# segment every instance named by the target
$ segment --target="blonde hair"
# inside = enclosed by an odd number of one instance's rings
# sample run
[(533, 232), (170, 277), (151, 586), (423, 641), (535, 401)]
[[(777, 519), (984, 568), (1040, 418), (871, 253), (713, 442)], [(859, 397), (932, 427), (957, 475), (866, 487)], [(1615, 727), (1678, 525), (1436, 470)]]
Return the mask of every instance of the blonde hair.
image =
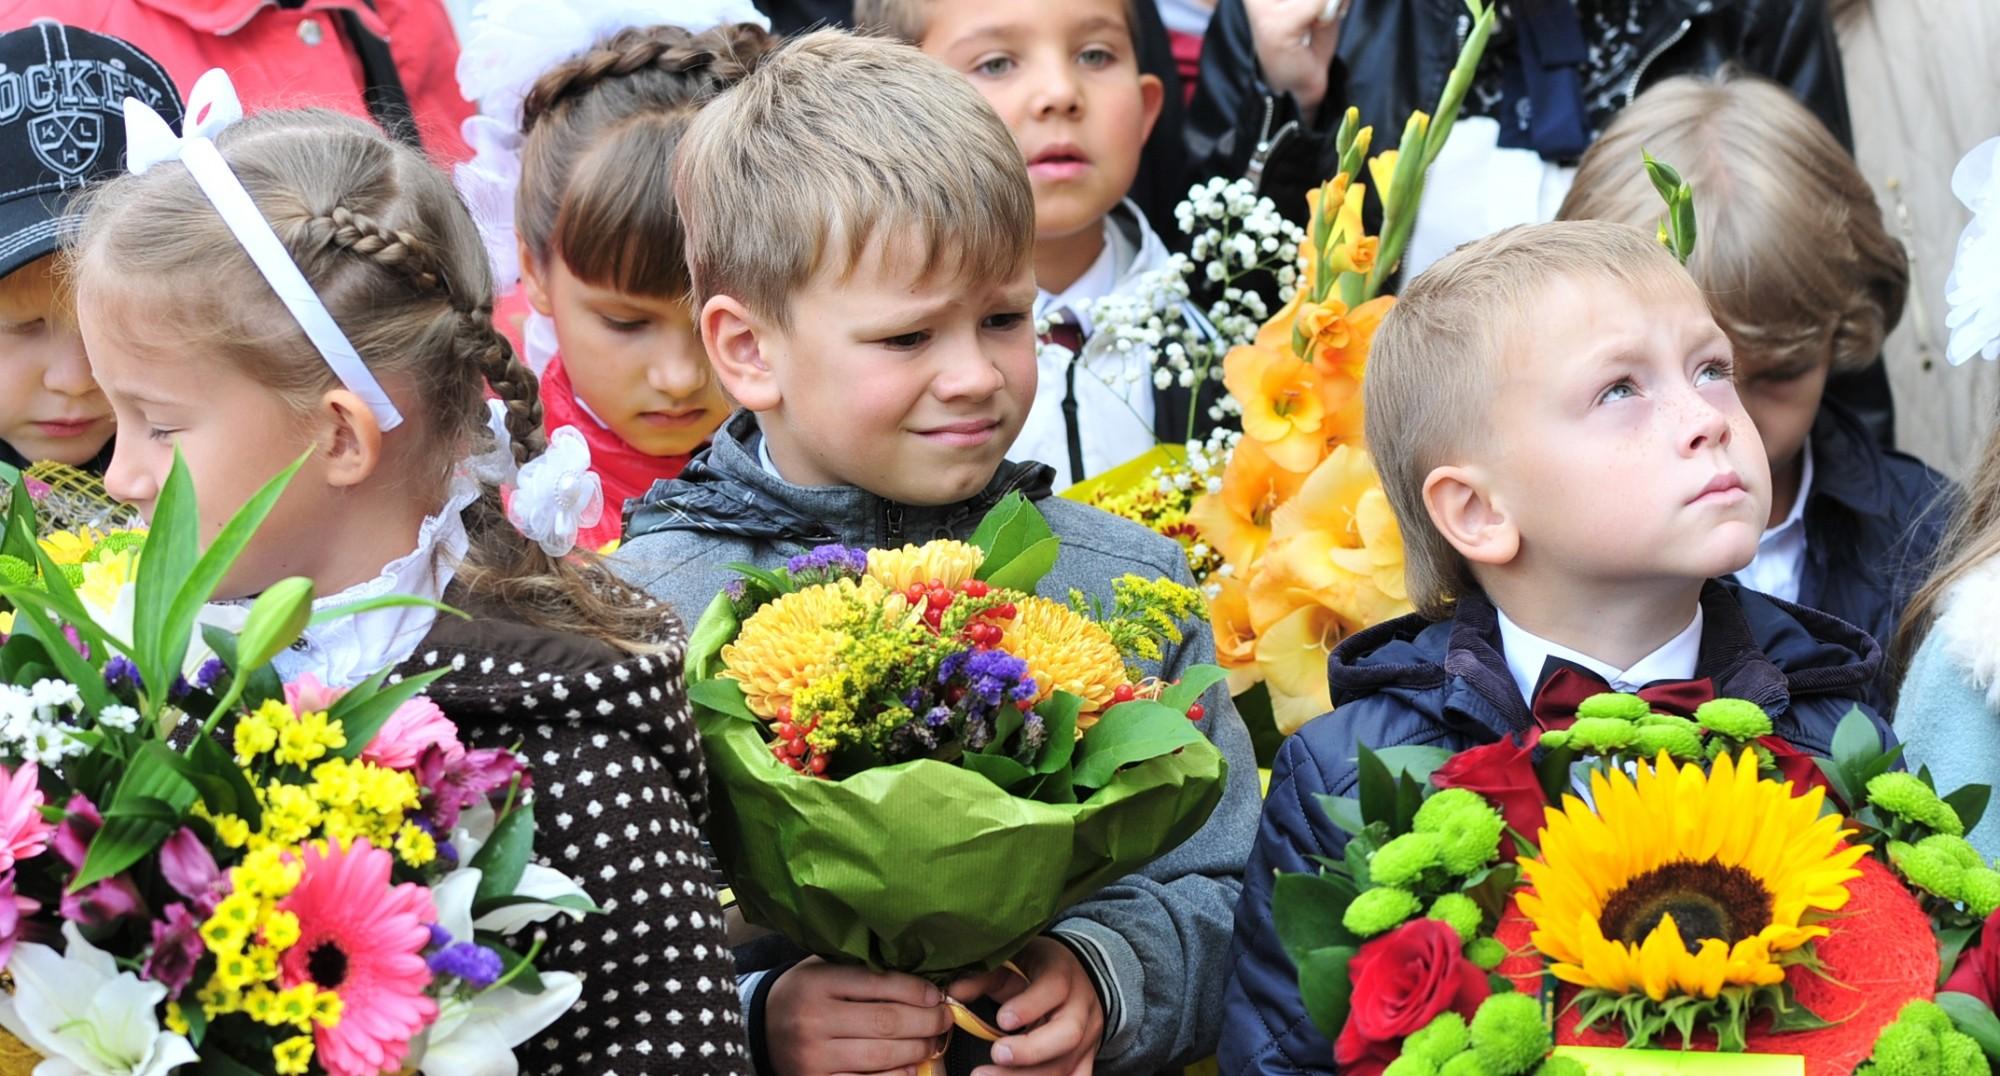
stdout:
[(23, 264), (0, 278), (0, 304), (19, 306), (38, 303), (45, 299), (50, 303), (47, 312), (50, 321), (57, 327), (72, 332), (76, 330), (74, 296), (68, 274), (60, 270), (59, 254), (52, 253)]
[(672, 171), (675, 151), (688, 123), (706, 100), (743, 77), (775, 40), (757, 25), (740, 24), (696, 34), (674, 25), (627, 29), (541, 75), (523, 101), (522, 173), (516, 201), (516, 231), (538, 265), (545, 266), (553, 253), (581, 280), (631, 294), (681, 299), (689, 290), (680, 224), (673, 200)]
[[(217, 147), (357, 352), (381, 381), (399, 391), (406, 420), (399, 460), (431, 462), (416, 475), (442, 492), (456, 462), (484, 438), (487, 388), (504, 404), (514, 457), (523, 463), (545, 447), (537, 382), (493, 324), (493, 280), (478, 233), (448, 180), (420, 155), (357, 118), (321, 110), (259, 112), (220, 133)], [(84, 195), (84, 221), (73, 250), (80, 291), (116, 290), (143, 303), (148, 337), (169, 335), (195, 353), (227, 361), (302, 411), (339, 381), (285, 309), (183, 165), (168, 164), (111, 180)], [(647, 610), (600, 566), (551, 559), (506, 520), (498, 491), (489, 487), (465, 513), (471, 548), (456, 577), (472, 593), (526, 622), (636, 650), (648, 649), (665, 633), (660, 610)]]
[(1900, 319), (1910, 280), (1906, 253), (1887, 231), (1869, 183), (1823, 124), (1784, 88), (1762, 79), (1727, 72), (1715, 78), (1680, 76), (1657, 83), (1622, 111), (1584, 156), (1558, 218), (1613, 220), (1652, 228), (1665, 208), (1643, 170), (1641, 148), (1675, 167), (1694, 189), (1698, 239), (1688, 269), (1705, 292), (1718, 322), (1736, 345), (1738, 366), (1753, 377), (1759, 368), (1788, 367), (1829, 356), (1834, 373), (1856, 371), (1877, 360), (1884, 337)]
[(1431, 521), (1423, 491), (1429, 473), (1482, 444), (1487, 434), (1487, 410), (1503, 360), (1548, 312), (1543, 305), (1548, 288), (1559, 279), (1614, 281), (1644, 296), (1694, 289), (1676, 260), (1649, 235), (1629, 225), (1600, 222), (1568, 222), (1514, 227), (1465, 245), (1426, 269), (1404, 288), (1377, 331), (1364, 384), (1366, 438), (1403, 535), (1408, 593), (1418, 611), (1432, 620), (1451, 616), (1458, 596), (1479, 590), (1468, 564)]
[[(927, 9), (943, 0), (855, 0), (852, 13), (852, 23), (861, 32), (885, 35), (912, 45), (920, 45), (929, 29)], [(1134, 5), (1137, 0), (1120, 0), (1133, 46), (1137, 49), (1138, 19)]]
[(844, 277), (860, 262), (872, 241), (915, 243), (920, 274), (947, 271), (961, 280), (1007, 280), (1031, 262), (1035, 206), (1021, 155), (1006, 125), (965, 79), (910, 46), (828, 29), (798, 37), (767, 56), (754, 73), (705, 106), (684, 135), (674, 179), (696, 309), (717, 294), (728, 294), (780, 327), (789, 325), (789, 298), (827, 268)]
[(1895, 638), (1889, 647), (1891, 670), (1905, 669), (1937, 617), (1947, 593), (1964, 577), (2000, 555), (2000, 425), (1990, 435), (1980, 461), (1963, 490), (1956, 512), (1933, 559), (1939, 566), (1914, 595), (1899, 619)]

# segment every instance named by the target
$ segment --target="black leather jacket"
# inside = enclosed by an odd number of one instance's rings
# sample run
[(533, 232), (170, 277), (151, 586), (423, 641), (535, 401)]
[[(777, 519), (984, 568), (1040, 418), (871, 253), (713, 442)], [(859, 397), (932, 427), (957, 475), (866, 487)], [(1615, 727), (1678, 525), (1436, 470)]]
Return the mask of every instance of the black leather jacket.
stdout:
[[(1219, 0), (1204, 42), (1199, 78), (1187, 125), (1190, 177), (1247, 175), (1261, 163), (1261, 186), (1287, 212), (1303, 212), (1303, 193), (1337, 171), (1331, 141), (1340, 116), (1349, 105), (1359, 106), (1362, 121), (1375, 126), (1374, 152), (1393, 147), (1410, 112), (1434, 108), (1471, 23), (1461, 0), (1354, 0), (1344, 21), (1326, 96), (1315, 116), (1301, 117), (1290, 95), (1273, 95), (1263, 81), (1243, 0)], [(1628, 75), (1626, 103), (1649, 85), (1670, 75), (1713, 72), (1729, 61), (1786, 85), (1851, 149), (1852, 137), (1837, 44), (1824, 0), (1659, 0), (1646, 6), (1642, 61)]]

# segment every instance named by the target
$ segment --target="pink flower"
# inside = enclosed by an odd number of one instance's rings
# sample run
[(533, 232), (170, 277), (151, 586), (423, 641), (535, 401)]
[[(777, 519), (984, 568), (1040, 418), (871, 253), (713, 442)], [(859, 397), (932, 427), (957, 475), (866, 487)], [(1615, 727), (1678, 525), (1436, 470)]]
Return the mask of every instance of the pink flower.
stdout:
[(142, 973), (145, 979), (158, 982), (167, 987), (169, 997), (178, 998), (189, 983), (205, 950), (205, 944), (199, 934), (200, 920), (195, 917), (184, 903), (176, 903), (165, 907), (163, 919), (151, 922), (152, 949), (143, 966)]
[[(145, 901), (128, 875), (120, 874), (85, 887), (81, 892), (71, 892), (66, 885), (61, 895), (61, 916), (91, 929), (131, 916), (147, 914)], [(56, 831), (53, 846), (58, 855), (75, 871), (80, 871), (86, 859), (90, 844), (103, 824), (102, 816), (87, 797), (77, 793), (65, 806), (66, 817)]]
[(326, 712), (347, 690), (322, 683), (313, 673), (305, 673), (297, 680), (284, 685), (285, 702), (296, 713)]
[(54, 827), (42, 817), (39, 809), (46, 802), (38, 786), (38, 767), (33, 763), (26, 763), (0, 780), (0, 871), (11, 871), (17, 862), (37, 856), (47, 848)]
[(4, 966), (11, 954), (15, 944), (23, 935), (26, 917), (41, 908), (39, 902), (16, 894), (14, 876), (10, 871), (0, 881), (0, 966)]
[(338, 840), (307, 845), (303, 851), (303, 875), (297, 887), (277, 905), (300, 919), (300, 938), (280, 958), (280, 978), (286, 989), (308, 980), (342, 998), (342, 1016), (335, 1025), (315, 1030), (315, 1059), (330, 1076), (372, 1076), (401, 1068), (411, 1039), (436, 1019), (437, 1005), (425, 992), (432, 978), (424, 956), (437, 915), (429, 890), (412, 883), (390, 886), (393, 857), (362, 839), (343, 849)]
[(436, 745), (443, 750), (443, 759), (448, 765), (464, 758), (466, 750), (456, 737), (456, 727), (429, 698), (419, 696), (406, 702), (391, 715), (360, 754), (362, 760), (397, 770), (407, 770), (413, 768), (426, 748)]
[(164, 879), (178, 892), (194, 901), (197, 909), (204, 918), (211, 914), (229, 887), (209, 850), (191, 828), (183, 826), (162, 844), (160, 856), (161, 872)]

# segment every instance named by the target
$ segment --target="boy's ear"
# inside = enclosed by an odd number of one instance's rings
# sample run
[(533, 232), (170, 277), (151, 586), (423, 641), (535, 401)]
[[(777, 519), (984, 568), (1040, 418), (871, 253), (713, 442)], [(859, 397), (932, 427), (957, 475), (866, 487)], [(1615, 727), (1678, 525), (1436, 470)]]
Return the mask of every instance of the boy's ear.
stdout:
[(1151, 74), (1143, 74), (1139, 77), (1142, 105), (1142, 119), (1140, 141), (1142, 145), (1149, 139), (1163, 108), (1164, 86), (1160, 78)]
[(1423, 488), (1424, 502), (1433, 525), (1468, 562), (1497, 566), (1511, 562), (1519, 552), (1521, 534), (1504, 508), (1493, 497), (1477, 469), (1455, 466), (1435, 468), (1426, 478)]
[(325, 459), (325, 473), (328, 484), (338, 487), (357, 487), (378, 469), (382, 459), (382, 432), (372, 412), (361, 398), (345, 388), (335, 388), (322, 395), (319, 411), (322, 427), (316, 446)]
[(545, 270), (540, 266), (523, 240), (517, 239), (517, 255), (522, 285), (532, 308), (544, 317), (553, 317), (553, 304), (550, 295)]
[(764, 352), (765, 341), (773, 337), (773, 330), (735, 297), (717, 294), (706, 301), (699, 312), (698, 321), (702, 342), (719, 381), (729, 396), (746, 409), (755, 412), (773, 410), (781, 401), (781, 393)]

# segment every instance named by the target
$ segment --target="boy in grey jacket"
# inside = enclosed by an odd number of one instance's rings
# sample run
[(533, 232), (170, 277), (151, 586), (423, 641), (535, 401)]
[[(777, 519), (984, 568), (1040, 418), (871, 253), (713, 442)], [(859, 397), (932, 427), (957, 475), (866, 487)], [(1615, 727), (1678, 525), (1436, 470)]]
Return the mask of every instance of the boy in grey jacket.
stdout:
[[(1077, 588), (1110, 601), (1110, 581), (1128, 572), (1192, 582), (1179, 546), (1134, 524), (1048, 496), (1049, 468), (1004, 461), (1035, 394), (1033, 200), (1020, 154), (999, 116), (958, 76), (910, 47), (825, 31), (797, 39), (702, 111), (680, 145), (675, 188), (704, 344), (723, 384), (743, 408), (680, 478), (633, 502), (617, 566), (622, 575), (694, 617), (732, 577), (729, 562), (774, 565), (816, 543), (887, 546), (969, 534), (989, 507), (1015, 489), (1036, 500), (1063, 547), (1046, 589)], [(992, 1046), (989, 1073), (1069, 1073), (1093, 1058), (1099, 1073), (1152, 1073), (1213, 1052), (1234, 901), (1258, 809), (1254, 762), (1242, 721), (1220, 687), (1205, 695), (1202, 727), (1230, 761), (1229, 790), (1205, 827), (1181, 848), (1076, 907), (1017, 958), (1027, 982), (1005, 973), (953, 985), (955, 996), (993, 996), (1006, 1037)], [(761, 1071), (787, 1074), (900, 1070), (929, 1058), (949, 1023), (936, 988), (919, 979), (804, 961), (745, 979), (747, 1031)], [(1207, 625), (1197, 625), (1156, 671), (1168, 680), (1214, 655)]]

